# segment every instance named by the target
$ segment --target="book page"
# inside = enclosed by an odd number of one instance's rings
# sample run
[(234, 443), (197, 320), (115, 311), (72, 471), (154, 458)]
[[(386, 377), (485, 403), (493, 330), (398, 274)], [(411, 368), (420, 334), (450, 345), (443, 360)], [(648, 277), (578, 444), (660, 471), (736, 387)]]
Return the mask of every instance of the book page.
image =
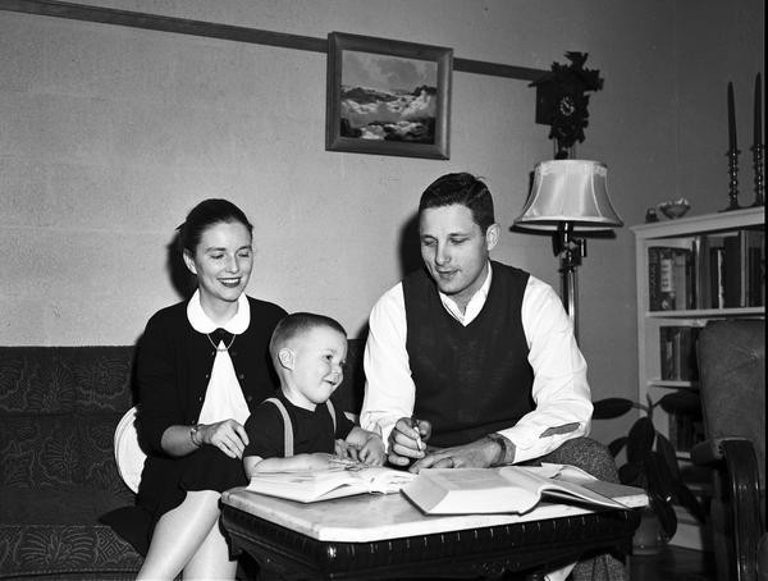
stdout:
[(353, 466), (350, 470), (355, 471), (360, 477), (365, 479), (369, 484), (369, 491), (373, 493), (392, 493), (399, 492), (401, 488), (416, 477), (416, 474), (408, 472), (407, 470), (400, 470), (384, 467), (380, 467), (361, 465), (356, 470)]
[(316, 499), (328, 492), (339, 487), (356, 483), (360, 484), (360, 479), (343, 468), (312, 472), (308, 471), (265, 473), (255, 474), (246, 489), (261, 493), (298, 500), (311, 500)]
[[(626, 508), (622, 504), (595, 492), (579, 484), (562, 479), (542, 477), (532, 472), (526, 467), (508, 466), (500, 469), (501, 475), (515, 485), (537, 490), (541, 494), (545, 494), (550, 497), (554, 497), (564, 500), (581, 502), (593, 505), (620, 508)], [(562, 469), (555, 474), (562, 475)]]
[(399, 491), (402, 486), (417, 476), (408, 472), (382, 467), (374, 467), (361, 464), (354, 465), (313, 472), (303, 471), (255, 474), (246, 489), (256, 492), (303, 502), (311, 502), (336, 497), (365, 493), (394, 493)]
[[(590, 500), (598, 502), (605, 505), (604, 500), (611, 499), (617, 503), (605, 506), (615, 506), (619, 504), (628, 508), (645, 507), (648, 503), (647, 493), (641, 488), (600, 480), (581, 469), (571, 465), (548, 463), (541, 463), (541, 466), (533, 467), (520, 467), (520, 469), (541, 477), (549, 479), (554, 483), (561, 483), (568, 488), (568, 483), (577, 485), (578, 489), (572, 487), (565, 498), (573, 498), (572, 494), (576, 493), (581, 496), (591, 493)], [(546, 492), (551, 496), (557, 496), (551, 491)]]

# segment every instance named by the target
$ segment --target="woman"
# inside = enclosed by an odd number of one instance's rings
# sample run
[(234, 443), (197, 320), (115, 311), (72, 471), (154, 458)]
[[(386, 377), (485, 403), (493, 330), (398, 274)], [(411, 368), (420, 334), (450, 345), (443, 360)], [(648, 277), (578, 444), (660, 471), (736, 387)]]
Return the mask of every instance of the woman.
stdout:
[(137, 374), (140, 408), (136, 429), (148, 455), (142, 474), (137, 503), (148, 515), (150, 544), (138, 579), (174, 579), (182, 570), (184, 579), (223, 579), (235, 577), (237, 562), (229, 560), (228, 547), (219, 525), (219, 500), (221, 491), (245, 483), (241, 457), (248, 440), (243, 426), (252, 409), (273, 392), (275, 384), (268, 356), (268, 343), (275, 325), (287, 313), (273, 304), (249, 298), (244, 294), (253, 266), (252, 227), (241, 209), (226, 200), (208, 199), (195, 206), (179, 229), (179, 239), (185, 265), (197, 278), (197, 289), (190, 300), (158, 311), (149, 321), (137, 353)]

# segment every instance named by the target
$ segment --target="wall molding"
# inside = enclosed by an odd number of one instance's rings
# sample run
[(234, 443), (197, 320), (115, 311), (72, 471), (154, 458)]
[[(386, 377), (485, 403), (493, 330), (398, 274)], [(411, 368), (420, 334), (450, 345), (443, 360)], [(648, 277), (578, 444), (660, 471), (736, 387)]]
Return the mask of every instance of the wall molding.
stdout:
[[(327, 53), (327, 39), (290, 34), (236, 26), (101, 7), (90, 6), (54, 0), (0, 0), (0, 10), (136, 28), (205, 37), (314, 52)], [(539, 69), (453, 57), (453, 71), (486, 75), (528, 81), (533, 81), (550, 71)]]

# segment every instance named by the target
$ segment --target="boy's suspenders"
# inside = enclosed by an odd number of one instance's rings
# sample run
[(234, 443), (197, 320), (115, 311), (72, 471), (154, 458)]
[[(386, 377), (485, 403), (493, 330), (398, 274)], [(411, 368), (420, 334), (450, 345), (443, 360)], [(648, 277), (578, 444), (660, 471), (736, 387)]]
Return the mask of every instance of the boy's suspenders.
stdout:
[[(284, 432), (284, 457), (292, 457), (294, 454), (294, 443), (292, 422), (284, 405), (278, 398), (269, 398), (264, 401), (269, 402), (275, 405), (283, 418)], [(335, 409), (330, 399), (326, 400), (326, 406), (331, 417), (335, 434), (337, 426), (336, 423)]]

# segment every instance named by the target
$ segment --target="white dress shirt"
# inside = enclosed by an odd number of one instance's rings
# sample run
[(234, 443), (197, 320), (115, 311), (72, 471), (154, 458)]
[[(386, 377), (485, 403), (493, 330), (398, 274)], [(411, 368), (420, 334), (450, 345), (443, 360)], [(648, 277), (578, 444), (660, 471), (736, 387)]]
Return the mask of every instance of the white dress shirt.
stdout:
[[(521, 313), (523, 328), (529, 350), (528, 359), (534, 374), (532, 396), (536, 408), (521, 418), (516, 425), (498, 432), (515, 444), (515, 463), (542, 456), (554, 450), (566, 440), (589, 434), (592, 411), (591, 395), (587, 379), (587, 365), (576, 343), (571, 322), (558, 296), (550, 286), (530, 275), (522, 302)], [(369, 332), (364, 355), (366, 390), (360, 418), (361, 427), (381, 434), (385, 442), (398, 419), (412, 416), (417, 389), (412, 378), (406, 346), (407, 324), (402, 283), (398, 284), (383, 295), (373, 307), (369, 320)], [(475, 319), (485, 304), (492, 280), (491, 264), (483, 285), (470, 300), (463, 315), (451, 297), (440, 293), (443, 305), (450, 314), (465, 326)]]

